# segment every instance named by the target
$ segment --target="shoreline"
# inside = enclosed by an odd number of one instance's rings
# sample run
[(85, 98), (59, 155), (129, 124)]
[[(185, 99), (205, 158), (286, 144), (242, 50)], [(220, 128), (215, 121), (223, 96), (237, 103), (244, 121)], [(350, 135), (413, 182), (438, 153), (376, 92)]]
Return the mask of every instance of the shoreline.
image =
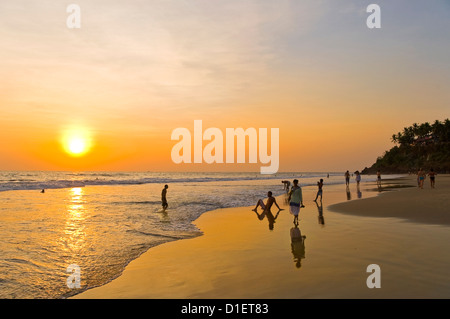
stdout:
[[(286, 259), (292, 259), (292, 253), (288, 248), (280, 252), (280, 247), (291, 247), (289, 232), (293, 224), (282, 195), (276, 198), (283, 210), (280, 214), (273, 231), (267, 230), (267, 221), (257, 221), (251, 206), (220, 209), (206, 212), (192, 223), (202, 232), (202, 236), (169, 242), (151, 248), (129, 263), (120, 276), (103, 286), (91, 288), (70, 298), (78, 299), (101, 298), (259, 298), (402, 298), (411, 292), (400, 292), (396, 290), (381, 294), (360, 284), (355, 287), (355, 278), (362, 277), (353, 270), (356, 257), (351, 255), (347, 256), (351, 265), (346, 269), (342, 269), (342, 278), (336, 279), (331, 272), (324, 276), (322, 267), (328, 268), (330, 260), (336, 262), (336, 257), (319, 254), (319, 269), (297, 269), (292, 262), (286, 265)], [(342, 185), (330, 185), (324, 189), (324, 202), (335, 201), (330, 205), (322, 207), (325, 220), (330, 220), (336, 225), (325, 227), (317, 224), (317, 214), (319, 206), (312, 201), (316, 191), (313, 187), (304, 187), (304, 195), (307, 208), (300, 213), (300, 227), (307, 237), (306, 244), (320, 240), (320, 233), (325, 234), (324, 229), (329, 229), (331, 238), (339, 238), (340, 231), (334, 234), (333, 228), (349, 231), (348, 224), (362, 225), (369, 224), (375, 229), (384, 228), (385, 223), (407, 226), (405, 232), (417, 232), (417, 225), (411, 226), (398, 219), (350, 215), (333, 212), (334, 206), (350, 204), (354, 202), (363, 203), (368, 200), (383, 199), (387, 193), (398, 194), (406, 189), (382, 194), (372, 193), (366, 198), (372, 182), (368, 182), (361, 185), (364, 189), (365, 197), (361, 200), (346, 201), (342, 193)], [(290, 275), (298, 276), (295, 271), (312, 272), (312, 279), (293, 280), (298, 284), (309, 286), (313, 292), (298, 292), (287, 279)], [(267, 265), (267, 259), (275, 261), (282, 256), (286, 275), (279, 274), (277, 267)], [(335, 286), (330, 290), (324, 286), (324, 278), (331, 279), (335, 281), (342, 281), (343, 289)], [(356, 245), (358, 241), (344, 238), (345, 245)], [(369, 242), (366, 250), (370, 250), (373, 243)], [(332, 247), (328, 247), (329, 255), (333, 251)], [(395, 184), (396, 180), (391, 180), (390, 184)], [(267, 268), (261, 271), (261, 265)], [(368, 238), (361, 237), (363, 242)], [(326, 248), (327, 242), (321, 245)], [(255, 268), (259, 271), (248, 271)], [(434, 229), (427, 228), (431, 233)], [(363, 236), (359, 233), (354, 236)]]

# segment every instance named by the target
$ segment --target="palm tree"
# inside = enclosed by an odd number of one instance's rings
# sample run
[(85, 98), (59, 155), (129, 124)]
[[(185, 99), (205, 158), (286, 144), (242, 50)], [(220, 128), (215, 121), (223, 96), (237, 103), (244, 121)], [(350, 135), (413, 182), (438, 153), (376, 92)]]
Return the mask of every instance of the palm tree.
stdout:
[(415, 122), (412, 126), (412, 130), (414, 135), (417, 136), (419, 136), (419, 125), (416, 123)]
[(444, 135), (445, 137), (443, 141), (448, 142), (450, 141), (450, 120), (447, 118), (444, 122)]
[(396, 144), (397, 144), (398, 140), (397, 139), (397, 135), (395, 134), (393, 134), (391, 138), (391, 141)]
[(442, 141), (445, 137), (444, 138), (445, 129), (444, 124), (438, 120), (437, 120), (433, 123), (432, 128), (432, 132), (436, 141)]
[(431, 126), (429, 122), (426, 122), (420, 125), (421, 136), (425, 136), (429, 135), (429, 134), (431, 131)]

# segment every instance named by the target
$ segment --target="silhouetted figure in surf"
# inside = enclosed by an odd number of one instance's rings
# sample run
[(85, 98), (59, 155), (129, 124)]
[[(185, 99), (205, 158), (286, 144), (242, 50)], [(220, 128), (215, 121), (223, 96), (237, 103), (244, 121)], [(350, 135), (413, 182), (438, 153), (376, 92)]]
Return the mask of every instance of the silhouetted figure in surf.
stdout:
[(161, 197), (162, 199), (162, 204), (163, 210), (167, 209), (168, 205), (168, 203), (166, 197), (168, 186), (169, 185), (165, 185), (162, 191)]

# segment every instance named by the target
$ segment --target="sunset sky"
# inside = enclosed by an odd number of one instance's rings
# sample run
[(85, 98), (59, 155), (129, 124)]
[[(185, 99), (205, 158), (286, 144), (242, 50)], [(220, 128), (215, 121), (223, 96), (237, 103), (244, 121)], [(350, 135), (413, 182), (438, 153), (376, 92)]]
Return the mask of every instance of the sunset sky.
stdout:
[[(183, 126), (193, 131), (194, 120), (203, 120), (203, 127), (234, 128), (280, 128), (280, 171), (334, 171), (363, 169), (394, 144), (389, 140), (393, 134), (416, 122), (443, 120), (450, 116), (450, 0), (418, 1), (361, 1), (237, 0), (81, 1), (14, 0), (0, 2), (0, 170), (117, 170), (140, 171), (207, 170), (259, 170), (260, 165), (175, 165), (171, 159), (171, 150), (177, 141), (171, 141), (171, 131)], [(73, 130), (83, 132), (90, 141), (90, 149), (78, 157), (68, 153), (64, 135)], [(366, 6), (376, 2), (381, 8), (381, 29), (368, 29)], [(81, 7), (81, 29), (68, 29), (66, 8), (72, 2)]]

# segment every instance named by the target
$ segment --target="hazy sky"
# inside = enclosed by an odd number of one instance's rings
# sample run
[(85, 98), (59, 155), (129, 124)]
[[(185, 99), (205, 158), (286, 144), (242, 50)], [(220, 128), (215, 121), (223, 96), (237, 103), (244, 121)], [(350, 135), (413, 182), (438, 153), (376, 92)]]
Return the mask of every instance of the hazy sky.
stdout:
[[(175, 165), (171, 160), (171, 131), (178, 127), (193, 129), (193, 120), (202, 119), (204, 127), (233, 128), (280, 128), (280, 171), (313, 171), (354, 170), (369, 166), (392, 145), (390, 136), (415, 122), (442, 120), (450, 116), (450, 1), (439, 0), (425, 1), (244, 0), (78, 1), (0, 1), (0, 7), (0, 169), (7, 170), (230, 170), (254, 169), (243, 165)], [(92, 139), (92, 149), (86, 156), (74, 158), (67, 154), (61, 144), (61, 137), (66, 129), (74, 127), (88, 131)], [(81, 29), (69, 29), (66, 25), (67, 7), (72, 2), (81, 7)], [(368, 29), (366, 6), (376, 2), (381, 8), (381, 29)]]

